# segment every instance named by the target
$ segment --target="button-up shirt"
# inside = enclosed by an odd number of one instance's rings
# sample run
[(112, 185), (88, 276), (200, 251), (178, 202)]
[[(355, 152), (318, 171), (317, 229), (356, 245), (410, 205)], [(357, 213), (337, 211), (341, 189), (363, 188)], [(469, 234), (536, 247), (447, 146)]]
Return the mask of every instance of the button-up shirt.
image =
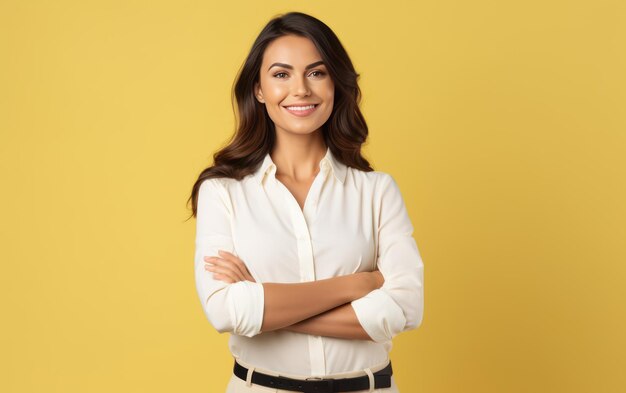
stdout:
[[(318, 376), (360, 370), (388, 361), (393, 337), (402, 332), (416, 328), (421, 324), (424, 309), (423, 280), (423, 263), (413, 236), (413, 228), (397, 183), (391, 175), (380, 171), (363, 171), (344, 165), (328, 149), (319, 165), (320, 169), (311, 185), (302, 209), (288, 188), (275, 177), (276, 166), (268, 153), (256, 171), (240, 180), (229, 178), (210, 178), (200, 184), (197, 203), (195, 253), (195, 282), (203, 310), (211, 325), (220, 333), (230, 332), (229, 348), (233, 356), (257, 367), (301, 376)], [(281, 283), (307, 282), (355, 273), (375, 270), (377, 265), (384, 278), (383, 286), (351, 302), (359, 322), (372, 340), (346, 339), (280, 330), (261, 332), (264, 308), (264, 282)], [(236, 255), (244, 262), (255, 281), (226, 282), (213, 278), (213, 274), (205, 269), (204, 256), (218, 256), (218, 250), (226, 250)]]

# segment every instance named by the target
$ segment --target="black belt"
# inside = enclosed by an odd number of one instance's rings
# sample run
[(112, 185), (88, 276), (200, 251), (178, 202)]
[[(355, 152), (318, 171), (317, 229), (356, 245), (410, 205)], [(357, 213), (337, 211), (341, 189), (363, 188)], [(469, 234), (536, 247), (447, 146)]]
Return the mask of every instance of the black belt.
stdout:
[[(278, 377), (253, 371), (251, 379), (252, 383), (277, 389), (310, 393), (322, 393), (345, 392), (364, 390), (369, 389), (369, 378), (367, 375), (358, 377), (335, 379), (324, 379), (317, 377), (305, 380), (295, 379), (284, 377)], [(375, 389), (386, 388), (391, 387), (391, 377), (393, 374), (391, 360), (386, 367), (374, 373)], [(235, 359), (234, 374), (242, 380), (246, 381), (248, 369), (241, 365)]]

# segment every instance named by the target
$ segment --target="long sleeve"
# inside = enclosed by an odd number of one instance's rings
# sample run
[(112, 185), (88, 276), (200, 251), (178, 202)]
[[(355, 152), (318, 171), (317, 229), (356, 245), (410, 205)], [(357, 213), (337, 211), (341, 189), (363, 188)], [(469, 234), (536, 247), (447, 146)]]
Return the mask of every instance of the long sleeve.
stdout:
[(213, 278), (213, 274), (205, 269), (204, 256), (218, 256), (218, 250), (225, 250), (234, 253), (231, 225), (232, 210), (227, 193), (219, 179), (213, 178), (204, 181), (199, 188), (198, 197), (194, 264), (196, 288), (205, 314), (212, 326), (221, 333), (228, 332), (249, 337), (259, 334), (263, 320), (264, 302), (264, 293), (261, 282), (241, 281), (230, 284)]
[(382, 191), (378, 232), (378, 267), (385, 279), (383, 286), (358, 299), (351, 302), (359, 321), (364, 329), (376, 343), (388, 341), (401, 332), (417, 328), (422, 323), (424, 308), (423, 273), (423, 263), (416, 243), (412, 236), (414, 229), (407, 212), (399, 187), (391, 175), (386, 174)]

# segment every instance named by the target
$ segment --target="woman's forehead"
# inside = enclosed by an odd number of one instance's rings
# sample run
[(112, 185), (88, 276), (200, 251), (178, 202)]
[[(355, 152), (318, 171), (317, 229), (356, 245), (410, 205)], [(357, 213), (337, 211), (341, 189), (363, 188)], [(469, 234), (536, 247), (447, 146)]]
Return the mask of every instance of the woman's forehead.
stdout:
[(321, 60), (319, 52), (311, 40), (305, 37), (293, 36), (284, 36), (276, 39), (269, 44), (264, 53), (263, 60), (264, 65), (267, 67), (276, 62), (293, 66), (297, 68), (304, 68), (308, 65)]

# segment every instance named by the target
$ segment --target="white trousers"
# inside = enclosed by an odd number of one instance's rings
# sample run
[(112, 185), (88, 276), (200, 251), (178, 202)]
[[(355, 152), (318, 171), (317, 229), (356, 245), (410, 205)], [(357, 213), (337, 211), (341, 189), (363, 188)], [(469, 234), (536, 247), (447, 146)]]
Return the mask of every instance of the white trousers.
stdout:
[[(282, 376), (297, 379), (301, 379), (301, 377), (283, 373), (279, 374), (262, 368), (252, 366), (240, 360), (236, 361), (248, 369), (247, 381), (240, 379), (233, 373), (226, 389), (226, 393), (254, 393), (258, 392), (273, 393), (294, 393), (293, 391), (271, 388), (251, 383), (252, 372), (255, 371), (274, 376)], [(371, 375), (387, 366), (387, 362), (370, 368), (353, 372), (327, 375), (326, 378), (345, 378)], [(381, 392), (390, 393), (400, 393), (395, 383), (393, 374), (391, 377), (391, 385), (389, 388), (369, 389), (357, 391), (353, 393)], [(369, 381), (374, 381), (371, 377)]]

